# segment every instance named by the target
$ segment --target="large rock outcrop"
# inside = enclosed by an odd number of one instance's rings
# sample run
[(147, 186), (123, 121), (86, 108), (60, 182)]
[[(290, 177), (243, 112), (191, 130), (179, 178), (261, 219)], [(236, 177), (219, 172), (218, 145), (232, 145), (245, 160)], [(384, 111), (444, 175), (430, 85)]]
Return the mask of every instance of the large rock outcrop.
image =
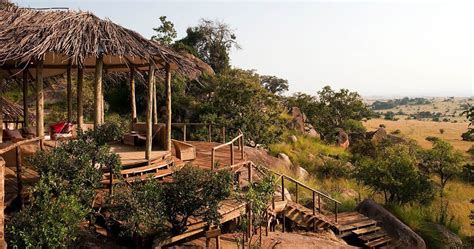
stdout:
[(395, 247), (400, 248), (421, 249), (425, 249), (426, 245), (423, 239), (406, 225), (384, 208), (370, 199), (367, 199), (362, 202), (356, 207), (356, 211), (360, 212), (368, 217), (377, 221), (379, 226), (381, 226), (391, 237), (395, 239), (394, 244)]

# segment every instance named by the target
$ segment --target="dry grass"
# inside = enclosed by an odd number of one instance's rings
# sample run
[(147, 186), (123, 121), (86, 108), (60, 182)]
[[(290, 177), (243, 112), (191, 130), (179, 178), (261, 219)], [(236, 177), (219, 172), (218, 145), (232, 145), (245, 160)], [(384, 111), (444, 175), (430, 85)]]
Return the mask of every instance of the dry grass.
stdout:
[[(402, 135), (415, 140), (424, 148), (431, 148), (431, 142), (427, 141), (425, 137), (435, 136), (440, 138), (449, 142), (457, 149), (466, 152), (474, 143), (467, 141), (462, 141), (461, 134), (467, 131), (469, 122), (455, 123), (427, 121), (411, 120), (403, 120), (393, 121), (381, 119), (372, 119), (364, 122), (364, 125), (369, 131), (377, 129), (380, 124), (384, 124), (388, 132), (392, 132), (396, 130), (400, 130)], [(444, 133), (442, 135), (439, 129), (444, 129)]]

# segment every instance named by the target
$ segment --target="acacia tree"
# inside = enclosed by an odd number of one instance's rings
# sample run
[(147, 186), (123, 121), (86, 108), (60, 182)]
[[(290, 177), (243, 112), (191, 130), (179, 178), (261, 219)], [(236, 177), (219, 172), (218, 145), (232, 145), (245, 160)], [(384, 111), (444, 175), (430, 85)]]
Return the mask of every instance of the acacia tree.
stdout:
[(263, 87), (273, 94), (280, 95), (285, 92), (289, 90), (288, 80), (269, 75), (262, 75), (261, 77), (260, 75), (260, 80)]
[(318, 91), (318, 100), (316, 109), (317, 114), (309, 118), (315, 126), (315, 129), (320, 133), (322, 138), (326, 140), (331, 140), (335, 130), (339, 128), (350, 131), (360, 131), (364, 127), (361, 125), (354, 125), (354, 122), (360, 122), (364, 118), (370, 117), (370, 111), (364, 103), (360, 95), (356, 92), (351, 92), (347, 89), (342, 89), (338, 91), (334, 91), (330, 86), (326, 86), (320, 91)]
[(419, 170), (417, 166), (419, 162), (418, 153), (418, 149), (412, 146), (405, 144), (397, 144), (380, 149), (375, 158), (364, 157), (356, 163), (357, 166), (354, 175), (357, 181), (366, 185), (375, 192), (379, 192), (384, 195), (386, 203), (397, 204), (403, 204), (411, 202), (429, 202), (434, 196), (434, 191), (431, 181), (428, 176)]
[(458, 174), (462, 172), (464, 162), (462, 153), (454, 149), (452, 145), (445, 141), (438, 138), (428, 138), (427, 140), (431, 141), (433, 145), (432, 149), (425, 151), (423, 155), (423, 163), (429, 172), (436, 174), (439, 178), (440, 192), (441, 196), (443, 196), (444, 189), (448, 181)]
[(230, 60), (229, 53), (231, 48), (240, 48), (239, 44), (236, 41), (236, 36), (228, 24), (217, 21), (214, 21), (205, 19), (201, 19), (200, 23), (194, 27), (189, 27), (186, 32), (187, 36), (175, 43), (173, 47), (180, 49), (185, 49), (202, 59), (211, 66), (216, 73), (220, 73), (230, 68)]
[(474, 128), (472, 128), (472, 126), (474, 123), (474, 106), (468, 105), (468, 108), (460, 115), (465, 115), (468, 119), (470, 123), (469, 124), (468, 131), (467, 131), (464, 133), (462, 135), (463, 140), (470, 141), (474, 141)]

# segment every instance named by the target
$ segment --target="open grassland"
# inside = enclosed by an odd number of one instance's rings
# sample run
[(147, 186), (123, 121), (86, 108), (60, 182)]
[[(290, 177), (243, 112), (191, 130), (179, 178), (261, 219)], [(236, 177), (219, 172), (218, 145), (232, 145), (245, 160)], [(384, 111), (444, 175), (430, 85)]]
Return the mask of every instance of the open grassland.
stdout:
[[(451, 143), (456, 149), (466, 152), (474, 143), (469, 141), (463, 141), (461, 138), (461, 134), (467, 131), (469, 123), (465, 122), (452, 123), (446, 122), (423, 121), (415, 120), (399, 120), (395, 121), (380, 119), (372, 119), (363, 123), (369, 132), (378, 128), (380, 124), (385, 124), (387, 132), (393, 132), (396, 130), (400, 130), (402, 136), (416, 140), (423, 148), (430, 148), (432, 143), (425, 139), (430, 136), (436, 136)], [(441, 133), (440, 129), (443, 129), (443, 133)]]

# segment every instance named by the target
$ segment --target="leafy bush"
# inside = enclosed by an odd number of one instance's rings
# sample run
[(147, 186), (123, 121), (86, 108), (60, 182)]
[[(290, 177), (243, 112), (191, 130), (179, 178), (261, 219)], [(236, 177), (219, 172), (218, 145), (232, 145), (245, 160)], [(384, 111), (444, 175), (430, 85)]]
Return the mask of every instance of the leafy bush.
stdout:
[(53, 176), (43, 176), (34, 188), (32, 202), (21, 211), (13, 215), (12, 219), (7, 224), (7, 236), (8, 244), (14, 248), (66, 248), (72, 245), (71, 243), (78, 237), (79, 228), (79, 224), (85, 217), (87, 210), (78, 198), (71, 194), (63, 194), (57, 195), (55, 189), (51, 188), (51, 182), (59, 181), (61, 180)]
[(220, 216), (218, 212), (218, 207), (220, 202), (230, 196), (233, 178), (229, 171), (220, 171), (217, 173), (189, 166), (185, 166), (184, 168), (176, 172), (173, 176), (173, 182), (163, 185), (162, 196), (162, 201), (163, 211), (168, 221), (172, 225), (171, 232), (174, 235), (179, 234), (185, 231), (185, 227), (190, 216), (201, 218), (209, 224), (219, 224)]
[(383, 193), (386, 203), (394, 203), (403, 204), (411, 202), (425, 203), (431, 201), (434, 196), (434, 188), (432, 183), (428, 176), (424, 174), (417, 168), (418, 160), (416, 151), (403, 143), (384, 148), (375, 159), (369, 158), (364, 158), (358, 162), (355, 172), (355, 176), (358, 181), (363, 183), (376, 192)]
[(317, 171), (320, 176), (320, 177), (329, 178), (341, 178), (346, 177), (348, 176), (350, 172), (350, 167), (349, 169), (348, 164), (346, 161), (333, 159), (327, 159), (329, 160), (324, 160), (323, 164), (317, 168)]
[(115, 220), (120, 222), (124, 229), (121, 234), (130, 236), (135, 239), (136, 244), (140, 247), (143, 240), (146, 237), (157, 233), (165, 235), (163, 230), (165, 227), (165, 218), (162, 205), (162, 185), (157, 181), (152, 179), (147, 181), (134, 183), (133, 185), (125, 185), (118, 187), (114, 194), (109, 200), (109, 205), (113, 220), (109, 220), (109, 223), (115, 224)]

